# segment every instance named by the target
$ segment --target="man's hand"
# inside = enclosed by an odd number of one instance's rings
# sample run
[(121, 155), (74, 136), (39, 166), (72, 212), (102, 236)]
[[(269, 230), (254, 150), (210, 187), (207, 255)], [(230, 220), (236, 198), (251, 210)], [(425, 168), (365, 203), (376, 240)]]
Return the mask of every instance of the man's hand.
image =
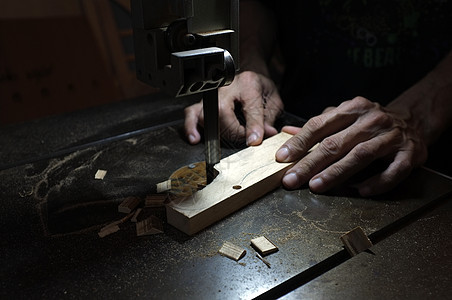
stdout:
[[(362, 97), (357, 97), (352, 100), (344, 102), (336, 108), (329, 108), (324, 113), (309, 120), (302, 128), (290, 127), (282, 128), (287, 132), (295, 135), (280, 148), (275, 155), (278, 162), (290, 162), (299, 160), (292, 168), (287, 171), (283, 179), (283, 183), (286, 188), (295, 189), (308, 182), (310, 188), (313, 192), (322, 193), (344, 182), (352, 176), (365, 168), (378, 159), (385, 162), (385, 169), (380, 173), (356, 185), (361, 196), (368, 196), (383, 193), (393, 188), (401, 181), (408, 176), (412, 169), (424, 163), (427, 157), (427, 148), (422, 139), (422, 135), (410, 118), (372, 102)], [(307, 151), (319, 141), (319, 146), (309, 153)]]
[[(257, 145), (261, 143), (264, 137), (271, 136), (278, 132), (273, 126), (275, 120), (283, 109), (283, 105), (275, 84), (269, 78), (254, 72), (246, 71), (237, 75), (231, 85), (219, 89), (219, 106), (220, 128), (222, 137), (232, 141), (238, 141), (246, 138), (247, 145)], [(190, 143), (195, 144), (199, 142), (201, 138), (198, 125), (203, 126), (204, 119), (202, 101), (185, 109), (185, 129), (187, 137)], [(235, 106), (238, 101), (241, 104), (246, 123), (246, 126), (241, 125), (234, 112)]]

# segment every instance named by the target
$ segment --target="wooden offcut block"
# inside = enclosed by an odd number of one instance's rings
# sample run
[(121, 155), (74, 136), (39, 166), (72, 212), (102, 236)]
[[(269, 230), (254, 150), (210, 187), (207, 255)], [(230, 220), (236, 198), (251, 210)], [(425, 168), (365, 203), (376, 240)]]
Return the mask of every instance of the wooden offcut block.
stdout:
[(108, 171), (104, 170), (99, 169), (99, 171), (98, 169), (95, 175), (95, 179), (99, 180), (103, 180), (107, 172)]
[(116, 232), (120, 230), (119, 225), (120, 224), (124, 223), (132, 217), (133, 213), (129, 213), (128, 215), (124, 217), (119, 220), (113, 222), (107, 225), (100, 229), (98, 235), (102, 238), (108, 235)]
[(161, 220), (154, 216), (150, 216), (150, 217), (144, 220), (137, 223), (136, 224), (136, 228), (137, 236), (149, 235), (163, 233), (163, 225), (161, 221)]
[(111, 234), (116, 232), (120, 230), (119, 226), (116, 224), (110, 224), (101, 229), (98, 233), (99, 237), (103, 238), (104, 237)]
[(142, 210), (142, 208), (138, 208), (133, 215), (131, 219), (131, 222), (136, 223), (138, 219), (138, 217), (140, 214)]
[(163, 207), (165, 204), (165, 200), (167, 199), (167, 195), (165, 194), (156, 194), (154, 195), (150, 195), (146, 196), (145, 201), (145, 207)]
[(374, 245), (372, 243), (364, 232), (362, 228), (359, 226), (348, 232), (342, 236), (340, 238), (349, 254), (352, 256), (354, 256), (368, 249)]
[(138, 206), (141, 201), (141, 199), (136, 197), (127, 197), (118, 207), (118, 212), (126, 213), (130, 213)]
[(216, 222), (281, 185), (281, 179), (287, 169), (291, 167), (294, 163), (280, 163), (275, 161), (275, 153), (292, 135), (282, 132), (263, 141), (261, 145), (247, 148), (221, 160), (215, 167), (218, 172), (218, 176), (204, 188), (189, 196), (175, 199), (166, 205), (168, 223), (189, 235), (193, 234)]
[(171, 190), (171, 181), (170, 179), (163, 182), (161, 182), (156, 185), (157, 193), (162, 193)]
[(273, 244), (273, 243), (264, 236), (260, 236), (262, 237), (258, 237), (251, 240), (251, 245), (259, 252), (264, 256), (274, 252), (279, 251), (278, 250), (277, 246)]
[(232, 259), (236, 261), (240, 260), (246, 254), (246, 250), (229, 242), (225, 242), (221, 248), (219, 249), (219, 253), (222, 255)]

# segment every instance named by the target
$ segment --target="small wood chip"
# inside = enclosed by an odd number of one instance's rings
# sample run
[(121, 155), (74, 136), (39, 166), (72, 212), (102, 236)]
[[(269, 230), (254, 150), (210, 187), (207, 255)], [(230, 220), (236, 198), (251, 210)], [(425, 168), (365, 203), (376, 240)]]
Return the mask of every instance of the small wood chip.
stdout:
[(138, 206), (141, 201), (141, 199), (136, 197), (127, 197), (118, 207), (118, 212), (126, 213), (130, 213)]
[(101, 229), (98, 233), (99, 237), (103, 238), (104, 237), (111, 234), (116, 232), (119, 231), (120, 228), (119, 227), (117, 224), (109, 224)]
[(145, 207), (163, 207), (167, 198), (167, 195), (165, 194), (157, 194), (153, 195), (148, 195), (145, 199)]
[(170, 179), (163, 182), (159, 183), (156, 185), (157, 191), (157, 193), (160, 193), (165, 192), (171, 190), (171, 179)]
[(100, 229), (100, 233), (102, 231), (104, 231), (110, 228), (111, 227), (116, 226), (120, 224), (121, 224), (121, 220), (119, 220), (114, 222), (113, 222), (105, 226)]
[(219, 253), (222, 255), (232, 259), (236, 261), (240, 260), (246, 254), (246, 250), (229, 242), (225, 242), (221, 248), (219, 249)]
[(95, 175), (95, 179), (99, 180), (103, 180), (107, 172), (108, 171), (104, 170), (98, 169)]
[(105, 226), (101, 228), (98, 234), (101, 238), (118, 231), (120, 229), (118, 225), (121, 224), (125, 222), (132, 217), (133, 214), (131, 213), (126, 216)]
[(131, 219), (131, 223), (132, 222), (136, 223), (137, 221), (137, 219), (142, 210), (142, 208), (138, 208), (134, 214)]
[(262, 237), (258, 237), (251, 240), (251, 244), (260, 254), (264, 256), (274, 252), (278, 251), (278, 249), (276, 245), (275, 245), (269, 240), (264, 236), (260, 236)]
[(362, 228), (359, 226), (348, 232), (342, 236), (340, 238), (344, 245), (347, 250), (351, 256), (354, 256), (368, 249), (374, 245), (372, 243), (364, 232)]
[(142, 221), (136, 223), (136, 226), (137, 236), (149, 235), (163, 233), (163, 225), (161, 221), (161, 220), (154, 216), (150, 216), (150, 217)]

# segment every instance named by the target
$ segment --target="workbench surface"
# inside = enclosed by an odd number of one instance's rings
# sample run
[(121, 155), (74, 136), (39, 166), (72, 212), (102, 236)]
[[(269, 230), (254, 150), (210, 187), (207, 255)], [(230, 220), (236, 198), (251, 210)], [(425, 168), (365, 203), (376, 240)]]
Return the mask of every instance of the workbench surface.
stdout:
[[(197, 99), (167, 99), (160, 94), (110, 105), (12, 126), (0, 129), (1, 146), (0, 179), (0, 266), (0, 298), (133, 298), (224, 299), (253, 298), (272, 289), (266, 296), (283, 296), (288, 299), (304, 297), (312, 299), (450, 298), (452, 257), (451, 252), (452, 180), (429, 169), (419, 169), (393, 193), (370, 199), (358, 198), (351, 189), (339, 189), (327, 195), (315, 195), (305, 187), (294, 192), (280, 188), (193, 236), (187, 236), (164, 222), (164, 234), (136, 237), (135, 223), (127, 222), (120, 225), (121, 230), (101, 239), (98, 235), (100, 228), (125, 216), (116, 210), (123, 198), (130, 196), (142, 197), (155, 192), (155, 184), (165, 180), (179, 167), (203, 160), (204, 145), (191, 146), (184, 140), (182, 108)], [(360, 225), (375, 244), (370, 250), (351, 258), (342, 246), (339, 236)], [(255, 256), (250, 240), (263, 234), (278, 246), (279, 251), (265, 257), (272, 264), (270, 269)], [(238, 262), (219, 255), (218, 250), (226, 240), (246, 249), (247, 254)], [(93, 179), (97, 169), (108, 170), (104, 180)], [(224, 157), (238, 150), (240, 146), (229, 146), (222, 149)], [(164, 210), (156, 209), (152, 212), (164, 220)], [(292, 124), (299, 121), (292, 116), (286, 116), (286, 121)]]

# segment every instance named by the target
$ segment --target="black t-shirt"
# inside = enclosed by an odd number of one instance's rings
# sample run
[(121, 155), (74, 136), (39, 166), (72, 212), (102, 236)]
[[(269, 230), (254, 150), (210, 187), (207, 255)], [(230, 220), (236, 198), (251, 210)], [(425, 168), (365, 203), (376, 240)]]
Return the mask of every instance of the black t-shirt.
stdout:
[(371, 100), (385, 104), (391, 101), (424, 76), (452, 49), (452, 0), (325, 0), (281, 1), (265, 1), (277, 13), (278, 27), (278, 37), (285, 62), (286, 70), (281, 87), (281, 94), (287, 110), (306, 118), (321, 113), (325, 107), (339, 104), (343, 101), (358, 96), (363, 96)]

